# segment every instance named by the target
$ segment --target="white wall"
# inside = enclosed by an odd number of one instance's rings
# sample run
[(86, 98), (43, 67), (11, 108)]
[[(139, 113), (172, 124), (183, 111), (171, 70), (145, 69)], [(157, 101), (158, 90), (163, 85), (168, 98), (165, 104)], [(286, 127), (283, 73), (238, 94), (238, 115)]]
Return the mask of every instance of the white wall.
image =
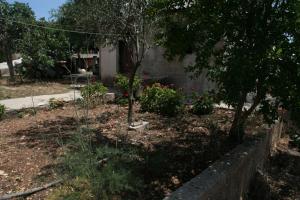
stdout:
[(190, 93), (194, 91), (202, 93), (215, 87), (213, 83), (207, 80), (205, 74), (202, 74), (198, 79), (192, 80), (189, 75), (185, 71), (185, 67), (189, 66), (194, 64), (196, 56), (194, 55), (189, 55), (185, 57), (182, 61), (176, 60), (168, 61), (164, 56), (164, 49), (160, 47), (154, 47), (148, 51), (142, 64), (142, 67), (140, 71), (141, 77), (145, 74), (157, 79), (166, 78), (173, 82), (177, 88), (182, 88), (185, 93)]
[(106, 46), (101, 49), (101, 61), (100, 70), (101, 80), (104, 82), (109, 84), (113, 83), (113, 80), (115, 76), (116, 76), (119, 69), (119, 64), (118, 47)]

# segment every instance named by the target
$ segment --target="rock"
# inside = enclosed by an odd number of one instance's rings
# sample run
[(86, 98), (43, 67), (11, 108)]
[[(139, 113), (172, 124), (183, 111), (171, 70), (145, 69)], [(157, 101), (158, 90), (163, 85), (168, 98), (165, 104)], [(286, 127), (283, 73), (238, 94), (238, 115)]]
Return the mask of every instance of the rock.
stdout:
[(145, 122), (144, 121), (140, 122), (136, 122), (132, 124), (134, 125), (130, 126), (129, 127), (130, 130), (134, 130), (140, 132), (142, 132), (149, 128), (149, 122)]
[(0, 176), (8, 177), (7, 176), (9, 175), (7, 174), (2, 170), (0, 170)]
[(110, 103), (115, 101), (115, 93), (106, 93), (104, 96), (104, 102), (106, 103)]

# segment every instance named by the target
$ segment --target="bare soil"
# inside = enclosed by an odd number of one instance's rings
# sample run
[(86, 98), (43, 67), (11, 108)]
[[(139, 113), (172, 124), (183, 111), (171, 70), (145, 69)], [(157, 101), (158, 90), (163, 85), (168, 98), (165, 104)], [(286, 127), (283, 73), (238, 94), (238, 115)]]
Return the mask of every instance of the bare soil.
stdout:
[(52, 94), (56, 94), (65, 93), (69, 91), (70, 91), (70, 89), (69, 84), (60, 83), (56, 82), (32, 82), (18, 83), (13, 85), (6, 83), (8, 82), (4, 79), (0, 79), (0, 100), (13, 98), (17, 98), (31, 96), (35, 96)]
[(265, 200), (300, 200), (300, 152), (298, 148), (293, 148), (289, 145), (290, 141), (289, 137), (284, 137), (281, 141), (277, 148), (276, 152), (271, 156), (266, 170), (262, 174), (258, 174), (255, 181), (253, 183), (249, 195), (248, 200), (258, 200), (256, 199)]
[[(206, 168), (235, 146), (228, 141), (228, 132), (234, 113), (229, 110), (217, 109), (210, 115), (200, 117), (186, 112), (174, 118), (168, 118), (149, 113), (139, 113), (139, 105), (135, 105), (135, 119), (144, 120), (150, 122), (149, 130), (142, 132), (128, 131), (126, 123), (126, 116), (127, 108), (112, 104), (100, 106), (90, 110), (87, 116), (84, 109), (75, 108), (70, 104), (61, 109), (55, 110), (41, 109), (35, 115), (25, 112), (8, 116), (0, 122), (0, 196), (7, 193), (27, 190), (57, 179), (55, 171), (57, 164), (57, 159), (62, 153), (65, 140), (71, 137), (74, 131), (79, 127), (88, 124), (97, 134), (98, 141), (115, 145), (127, 145), (143, 149), (153, 165), (145, 167), (142, 175), (147, 185), (146, 192), (147, 199), (161, 199)], [(26, 198), (29, 199), (44, 199), (51, 189)], [(250, 120), (249, 127), (259, 128), (260, 123), (256, 120)]]

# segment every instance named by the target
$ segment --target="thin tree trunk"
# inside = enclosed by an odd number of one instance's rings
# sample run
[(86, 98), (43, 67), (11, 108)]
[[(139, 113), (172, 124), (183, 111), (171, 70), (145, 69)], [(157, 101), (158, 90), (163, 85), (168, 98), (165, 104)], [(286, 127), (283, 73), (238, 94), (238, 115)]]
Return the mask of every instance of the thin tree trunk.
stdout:
[(128, 96), (128, 102), (129, 100), (128, 105), (129, 105), (128, 110), (128, 124), (129, 126), (132, 125), (133, 121), (133, 105), (134, 101), (133, 86), (134, 80), (137, 70), (140, 65), (140, 63), (139, 62), (134, 65), (134, 69), (132, 71), (130, 75), (129, 81)]
[(244, 130), (245, 120), (243, 118), (243, 113), (242, 108), (244, 107), (240, 107), (238, 108), (237, 108), (235, 113), (233, 122), (231, 126), (230, 132), (229, 134), (231, 139), (236, 142), (239, 143), (243, 141), (244, 134), (245, 134)]
[(12, 54), (9, 48), (6, 48), (6, 55), (7, 63), (9, 70), (10, 77), (10, 81), (14, 82), (15, 80), (15, 76), (13, 63)]
[(235, 115), (234, 120), (231, 127), (229, 135), (231, 140), (237, 143), (241, 143), (245, 134), (244, 128), (245, 126), (245, 120), (242, 119), (242, 115), (238, 116), (239, 115)]

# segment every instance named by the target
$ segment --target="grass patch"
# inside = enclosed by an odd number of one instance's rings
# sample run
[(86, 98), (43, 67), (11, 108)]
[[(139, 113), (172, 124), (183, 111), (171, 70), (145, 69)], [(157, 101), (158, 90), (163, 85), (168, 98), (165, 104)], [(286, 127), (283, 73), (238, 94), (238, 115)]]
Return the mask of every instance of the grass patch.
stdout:
[(132, 197), (140, 196), (140, 191), (143, 184), (137, 173), (138, 169), (136, 163), (138, 163), (139, 157), (136, 152), (120, 148), (120, 149), (103, 145), (95, 147), (91, 144), (90, 138), (91, 130), (80, 130), (68, 145), (69, 146), (65, 154), (62, 159), (62, 173), (68, 181), (61, 187), (55, 190), (48, 198), (48, 200), (57, 199), (99, 199), (103, 200), (118, 199), (136, 199)]

